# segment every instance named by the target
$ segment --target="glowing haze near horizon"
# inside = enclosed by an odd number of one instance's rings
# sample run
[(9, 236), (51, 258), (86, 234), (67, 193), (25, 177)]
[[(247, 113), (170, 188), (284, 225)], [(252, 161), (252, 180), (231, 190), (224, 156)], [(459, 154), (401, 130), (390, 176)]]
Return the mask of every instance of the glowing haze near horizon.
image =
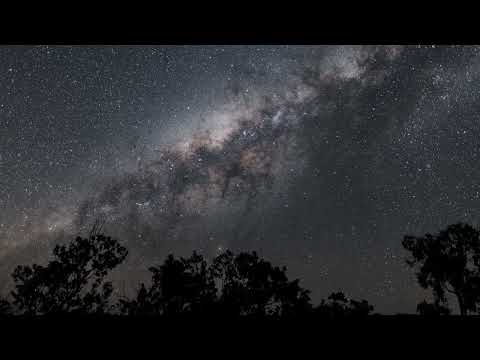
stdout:
[(86, 234), (96, 219), (104, 219), (106, 232), (124, 242), (130, 251), (128, 261), (112, 274), (130, 292), (147, 274), (146, 269), (169, 254), (188, 255), (194, 248), (210, 258), (227, 247), (233, 250), (256, 250), (274, 263), (287, 265), (291, 277), (300, 277), (316, 302), (333, 291), (342, 290), (349, 296), (370, 300), (380, 312), (414, 312), (417, 303), (427, 296), (416, 284), (412, 272), (406, 268), (400, 242), (404, 234), (434, 233), (452, 222), (465, 221), (477, 225), (477, 206), (480, 195), (478, 156), (480, 133), (480, 56), (477, 47), (393, 46), (2, 46), (0, 50), (0, 278), (5, 292), (11, 285), (9, 275), (14, 265), (46, 261), (53, 244)]

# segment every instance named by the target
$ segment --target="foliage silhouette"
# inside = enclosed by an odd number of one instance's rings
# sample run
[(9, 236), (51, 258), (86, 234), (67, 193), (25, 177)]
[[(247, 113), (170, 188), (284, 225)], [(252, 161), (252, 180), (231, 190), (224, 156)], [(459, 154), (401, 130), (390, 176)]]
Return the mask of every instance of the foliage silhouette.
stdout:
[(175, 259), (174, 255), (169, 255), (163, 264), (149, 269), (152, 273), (152, 284), (148, 289), (142, 283), (134, 300), (120, 299), (120, 309), (123, 314), (139, 316), (142, 315), (157, 315), (172, 316), (189, 314), (200, 315), (211, 312), (215, 303), (217, 291), (210, 271), (206, 262), (201, 255), (194, 252), (191, 257)]
[(343, 292), (334, 292), (329, 296), (327, 300), (322, 300), (320, 304), (315, 309), (315, 313), (323, 318), (336, 319), (340, 318), (363, 317), (368, 316), (375, 308), (365, 300), (357, 301), (358, 300), (348, 299)]
[(405, 236), (402, 243), (405, 249), (411, 253), (411, 258), (407, 260), (407, 264), (412, 267), (418, 266), (417, 278), (420, 285), (424, 288), (432, 288), (436, 304), (442, 307), (449, 307), (446, 294), (450, 293), (456, 296), (460, 310), (461, 315), (466, 315), (470, 312), (477, 312), (480, 299), (480, 232), (468, 224), (458, 223), (449, 226), (437, 235), (426, 234), (422, 237)]
[(424, 300), (424, 301), (418, 304), (417, 307), (417, 313), (419, 313), (419, 315), (426, 316), (448, 315), (450, 315), (451, 312), (449, 308), (445, 306), (438, 302), (430, 303), (429, 303)]
[(13, 303), (20, 312), (29, 315), (49, 315), (71, 313), (90, 313), (101, 314), (109, 311), (109, 300), (113, 290), (112, 282), (104, 281), (107, 274), (124, 260), (128, 251), (115, 240), (103, 235), (94, 234), (87, 238), (78, 237), (68, 245), (56, 245), (53, 251), (54, 259), (45, 266), (34, 264), (30, 266), (17, 266), (12, 274), (16, 288), (12, 291)]
[[(116, 306), (122, 315), (133, 316), (160, 316), (165, 317), (200, 316), (232, 318), (242, 317), (255, 318), (286, 318), (312, 316), (324, 319), (365, 318), (373, 313), (374, 307), (365, 300), (348, 299), (343, 292), (334, 292), (314, 308), (310, 301), (310, 291), (301, 287), (299, 279), (289, 280), (286, 267), (278, 267), (259, 257), (256, 252), (242, 252), (238, 254), (227, 251), (215, 257), (210, 263), (201, 255), (194, 251), (192, 255), (186, 258), (169, 255), (162, 264), (150, 267), (151, 283), (148, 287), (142, 283), (133, 299), (121, 298), (115, 306), (110, 303), (114, 285), (105, 279), (109, 272), (125, 260), (128, 252), (119, 242), (99, 233), (102, 227), (96, 224), (87, 238), (78, 237), (69, 245), (56, 245), (53, 251), (54, 258), (47, 265), (17, 266), (12, 275), (14, 282), (13, 303), (0, 298), (0, 315), (19, 314), (33, 315), (78, 314), (111, 314)], [(423, 316), (449, 315), (451, 311), (448, 307), (447, 292), (456, 295), (462, 315), (479, 311), (480, 302), (480, 232), (468, 224), (458, 223), (447, 227), (437, 235), (427, 234), (423, 237), (405, 236), (402, 243), (411, 256), (406, 262), (417, 269), (417, 280), (422, 287), (433, 289), (434, 303), (424, 301), (418, 304), (417, 313)]]
[(245, 252), (235, 255), (230, 251), (226, 251), (215, 258), (212, 265), (212, 271), (220, 287), (219, 306), (227, 314), (237, 316), (241, 315), (261, 317), (267, 316), (282, 317), (300, 316), (308, 313), (311, 309), (309, 291), (300, 287), (298, 279), (289, 282), (286, 272), (286, 267), (281, 268), (274, 266), (269, 262), (259, 258), (256, 252), (249, 253)]
[(120, 307), (121, 313), (129, 315), (161, 315), (168, 316), (189, 315), (230, 316), (228, 317), (249, 316), (263, 317), (268, 316), (291, 316), (309, 312), (311, 308), (308, 290), (302, 289), (299, 285), (299, 280), (289, 281), (286, 275), (286, 268), (281, 269), (258, 257), (256, 253), (241, 253), (235, 256), (232, 252), (228, 251), (217, 256), (209, 267), (203, 257), (195, 252), (190, 258), (175, 259), (171, 254), (161, 266), (149, 268), (152, 273), (152, 285), (147, 289), (143, 283), (133, 300), (124, 299), (120, 300)]
[(12, 307), (9, 301), (5, 299), (0, 299), (0, 316), (10, 315), (12, 310)]

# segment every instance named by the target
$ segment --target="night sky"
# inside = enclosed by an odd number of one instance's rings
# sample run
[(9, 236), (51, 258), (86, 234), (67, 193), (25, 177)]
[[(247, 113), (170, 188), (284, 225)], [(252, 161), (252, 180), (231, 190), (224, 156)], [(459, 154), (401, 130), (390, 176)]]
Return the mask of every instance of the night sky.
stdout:
[(407, 268), (401, 242), (405, 234), (422, 235), (462, 220), (476, 225), (480, 190), (478, 161), (480, 140), (480, 47), (456, 46), (281, 46), (1, 46), (0, 53), (0, 278), (3, 292), (11, 287), (10, 273), (15, 265), (46, 261), (54, 244), (87, 234), (96, 218), (106, 220), (105, 231), (123, 242), (129, 249), (129, 258), (112, 275), (123, 291), (131, 291), (148, 275), (147, 268), (163, 260), (168, 253), (185, 256), (197, 249), (210, 258), (225, 249), (255, 250), (274, 263), (288, 266), (290, 277), (300, 277), (304, 287), (311, 289), (314, 304), (333, 291), (342, 290), (351, 297), (368, 299), (379, 313), (415, 312), (417, 303), (429, 295), (417, 286), (412, 270)]

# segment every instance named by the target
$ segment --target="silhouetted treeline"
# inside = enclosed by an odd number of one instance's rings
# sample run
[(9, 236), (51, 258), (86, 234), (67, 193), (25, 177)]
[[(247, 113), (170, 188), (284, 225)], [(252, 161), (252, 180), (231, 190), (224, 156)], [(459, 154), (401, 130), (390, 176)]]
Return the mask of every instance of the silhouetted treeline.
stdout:
[(116, 240), (101, 234), (92, 234), (87, 238), (78, 237), (68, 245), (56, 245), (53, 251), (53, 259), (47, 265), (17, 266), (13, 273), (14, 289), (11, 293), (12, 301), (1, 300), (0, 310), (3, 314), (22, 315), (95, 315), (116, 314), (135, 317), (148, 316), (176, 317), (181, 316), (203, 316), (229, 318), (241, 317), (262, 318), (295, 318), (315, 314), (332, 317), (353, 315), (366, 315), (374, 308), (365, 301), (358, 302), (336, 295), (316, 307), (312, 306), (308, 290), (301, 287), (299, 279), (289, 280), (286, 267), (278, 267), (259, 257), (256, 252), (244, 252), (237, 254), (228, 251), (216, 256), (210, 264), (199, 254), (195, 252), (188, 258), (168, 256), (162, 264), (150, 267), (151, 283), (147, 286), (142, 282), (133, 298), (123, 298), (112, 302), (113, 284), (105, 280), (108, 272), (123, 262), (127, 255), (127, 250)]
[[(47, 316), (70, 315), (116, 315), (132, 317), (156, 317), (169, 318), (188, 317), (255, 318), (294, 318), (317, 317), (326, 319), (361, 318), (372, 314), (374, 307), (365, 300), (348, 299), (342, 292), (335, 292), (315, 306), (311, 302), (310, 291), (301, 287), (299, 279), (289, 280), (286, 267), (275, 266), (254, 252), (243, 252), (235, 254), (228, 250), (217, 256), (209, 263), (202, 255), (195, 252), (186, 258), (169, 255), (163, 263), (150, 267), (151, 281), (148, 286), (141, 283), (133, 297), (113, 300), (112, 296), (114, 289), (111, 282), (105, 280), (109, 272), (124, 261), (129, 251), (116, 240), (99, 233), (100, 228), (94, 228), (87, 238), (78, 237), (69, 244), (55, 246), (52, 259), (47, 265), (17, 266), (12, 274), (14, 285), (10, 301), (0, 299), (0, 313), (6, 315)], [(480, 231), (467, 224), (459, 223), (448, 227), (437, 235), (427, 234), (423, 237), (405, 236), (402, 243), (411, 256), (406, 263), (416, 268), (418, 283), (424, 288), (432, 290), (433, 303), (421, 302), (417, 307), (417, 313), (427, 316), (451, 314), (446, 294), (451, 294), (456, 298), (462, 315), (478, 313), (480, 300)]]

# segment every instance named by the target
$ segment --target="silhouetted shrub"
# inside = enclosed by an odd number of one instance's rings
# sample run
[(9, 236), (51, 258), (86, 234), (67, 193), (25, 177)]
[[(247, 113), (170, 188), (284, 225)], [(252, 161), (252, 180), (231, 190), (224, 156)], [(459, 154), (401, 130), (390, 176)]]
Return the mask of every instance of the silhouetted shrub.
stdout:
[(56, 245), (53, 251), (54, 259), (45, 266), (34, 264), (30, 266), (17, 266), (12, 274), (15, 284), (15, 289), (12, 293), (13, 301), (19, 312), (29, 315), (50, 315), (69, 312), (86, 313), (103, 313), (109, 310), (109, 299), (113, 291), (112, 283), (104, 281), (105, 275), (124, 260), (128, 251), (114, 239), (101, 235), (93, 235), (88, 238), (77, 237), (74, 241), (67, 246)]
[(418, 304), (417, 307), (417, 313), (422, 316), (429, 316), (446, 315), (450, 315), (450, 309), (437, 303), (429, 303), (424, 300), (424, 301)]
[(322, 300), (320, 304), (315, 309), (315, 315), (325, 318), (334, 319), (344, 318), (363, 317), (368, 316), (375, 308), (365, 300), (357, 301), (358, 300), (348, 299), (343, 292), (336, 292), (329, 295), (328, 300)]
[(9, 301), (5, 299), (0, 299), (0, 316), (10, 315), (12, 310), (12, 307)]

